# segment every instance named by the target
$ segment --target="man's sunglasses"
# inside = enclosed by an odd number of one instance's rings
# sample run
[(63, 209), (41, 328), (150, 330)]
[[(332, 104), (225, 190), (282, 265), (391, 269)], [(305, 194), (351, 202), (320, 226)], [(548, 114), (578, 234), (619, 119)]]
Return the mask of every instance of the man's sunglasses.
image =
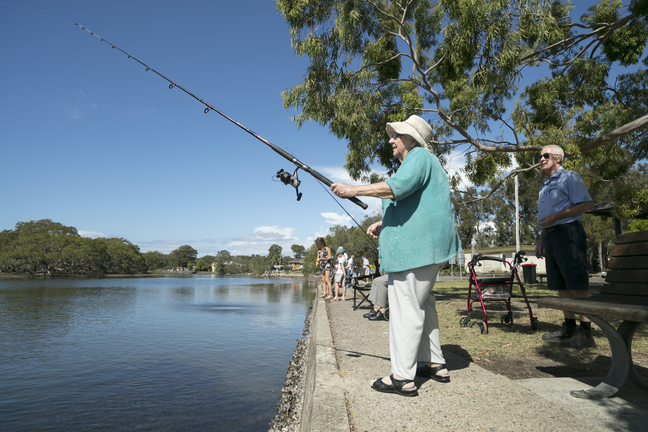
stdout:
[(543, 153), (545, 154), (541, 154), (541, 158), (547, 159), (551, 159), (550, 158), (553, 153)]
[(394, 133), (393, 132), (392, 139), (396, 139), (402, 136), (402, 134)]

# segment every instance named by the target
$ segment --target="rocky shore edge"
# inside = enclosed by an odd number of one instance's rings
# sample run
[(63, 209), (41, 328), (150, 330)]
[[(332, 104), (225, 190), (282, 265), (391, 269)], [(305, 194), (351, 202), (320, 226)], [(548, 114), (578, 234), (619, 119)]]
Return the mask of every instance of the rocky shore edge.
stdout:
[(312, 333), (313, 335), (312, 327), (315, 310), (316, 298), (309, 310), (306, 317), (302, 334), (302, 338), (298, 339), (296, 348), (287, 369), (286, 377), (277, 406), (277, 414), (271, 422), (269, 432), (296, 432), (300, 430), (301, 420), (305, 398), (308, 366), (311, 353)]

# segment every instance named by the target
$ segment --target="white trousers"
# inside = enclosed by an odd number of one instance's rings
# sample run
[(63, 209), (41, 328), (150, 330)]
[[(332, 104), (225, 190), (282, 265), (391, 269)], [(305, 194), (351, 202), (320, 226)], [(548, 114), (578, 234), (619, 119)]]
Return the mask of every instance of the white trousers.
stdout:
[(417, 362), (429, 362), (441, 364), (445, 364), (441, 348), (438, 320), (435, 304), (435, 297), (432, 291), (441, 264), (435, 264), (401, 272), (389, 273), (388, 291), (390, 318), (389, 316), (391, 369), (392, 373), (411, 380), (415, 378)]

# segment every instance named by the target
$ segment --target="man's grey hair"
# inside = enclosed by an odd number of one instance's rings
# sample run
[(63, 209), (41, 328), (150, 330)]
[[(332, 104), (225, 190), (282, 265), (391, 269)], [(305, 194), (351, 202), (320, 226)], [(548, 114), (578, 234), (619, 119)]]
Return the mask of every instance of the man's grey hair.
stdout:
[(562, 156), (561, 157), (561, 164), (563, 159), (564, 161), (564, 152), (562, 148), (560, 146), (556, 145), (548, 145), (543, 147), (543, 151), (545, 149), (550, 149), (550, 152), (553, 154)]

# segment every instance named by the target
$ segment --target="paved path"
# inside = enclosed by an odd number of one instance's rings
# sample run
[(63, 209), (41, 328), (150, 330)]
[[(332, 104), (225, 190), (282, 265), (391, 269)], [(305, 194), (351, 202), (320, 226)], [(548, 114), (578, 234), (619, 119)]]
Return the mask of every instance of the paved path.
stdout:
[(573, 398), (569, 394), (569, 390), (591, 388), (588, 383), (566, 378), (544, 378), (513, 381), (503, 376), (492, 373), (452, 353), (447, 353), (446, 358), (452, 382), (445, 384), (423, 379), (416, 380), (420, 396), (412, 398), (376, 392), (370, 388), (369, 381), (390, 373), (388, 330), (388, 322), (371, 322), (361, 317), (368, 309), (352, 310), (352, 301), (328, 303), (328, 317), (325, 301), (318, 299), (314, 322), (317, 358), (311, 421), (303, 426), (302, 430), (321, 431), (343, 430), (348, 431), (512, 431), (648, 431), (648, 394), (628, 384), (614, 397), (600, 402)]

